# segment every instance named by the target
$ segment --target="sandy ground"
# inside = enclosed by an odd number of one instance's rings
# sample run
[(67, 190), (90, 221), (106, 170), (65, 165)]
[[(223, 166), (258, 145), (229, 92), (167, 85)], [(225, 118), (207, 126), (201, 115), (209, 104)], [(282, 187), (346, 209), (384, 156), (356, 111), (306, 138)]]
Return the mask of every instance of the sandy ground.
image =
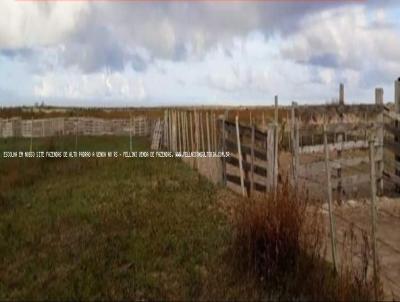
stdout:
[[(386, 300), (400, 300), (400, 198), (394, 198), (380, 197), (377, 203), (377, 251), (380, 270), (380, 275)], [(361, 259), (361, 252), (363, 243), (362, 232), (370, 237), (372, 232), (371, 205), (369, 201), (365, 200), (354, 201), (350, 200), (341, 206), (336, 206), (334, 210), (337, 245), (338, 261), (340, 262), (348, 260), (350, 240), (349, 239), (350, 230), (353, 230), (353, 234), (355, 235), (354, 246), (350, 253), (356, 258)], [(329, 221), (326, 203), (323, 207), (327, 229), (329, 225)], [(327, 256), (331, 261), (330, 245), (329, 243)], [(370, 262), (369, 271), (372, 275), (372, 262)], [(327, 239), (330, 238), (328, 234)]]
[[(385, 299), (392, 300), (400, 300), (400, 197), (393, 198), (385, 197), (378, 198), (377, 207), (378, 211), (377, 224), (377, 248), (380, 267), (380, 275), (385, 295)], [(340, 205), (335, 205), (335, 227), (336, 231), (338, 260), (339, 262), (353, 258), (356, 263), (361, 257), (361, 252), (363, 244), (363, 233), (370, 237), (372, 228), (371, 221), (371, 206), (368, 194), (359, 194), (369, 192), (369, 187), (367, 186), (354, 191), (353, 189), (348, 195), (345, 202)], [(203, 159), (199, 161), (198, 168), (199, 172), (210, 179), (215, 183), (219, 183), (221, 179), (221, 163), (220, 159)], [(326, 190), (324, 167), (320, 167), (314, 166), (312, 171), (306, 169), (301, 172), (312, 174), (315, 180), (315, 170), (322, 174), (316, 178), (322, 182), (311, 184), (313, 183), (304, 179), (304, 183), (310, 191), (317, 192), (322, 201), (326, 200)], [(239, 196), (241, 191), (240, 186), (230, 183), (228, 185), (229, 190), (221, 190), (219, 194), (224, 193), (220, 199), (229, 202), (222, 202), (226, 212), (232, 212), (231, 206)], [(280, 172), (285, 175), (289, 170), (289, 164), (292, 159), (284, 155), (279, 158), (280, 164)], [(321, 212), (324, 213), (327, 230), (329, 230), (329, 224), (327, 208), (327, 203), (322, 204)], [(349, 233), (352, 228), (355, 237), (352, 248), (349, 248)], [(228, 165), (226, 172), (239, 175), (238, 168)], [(328, 233), (327, 238), (328, 251), (327, 256), (328, 260), (331, 260), (330, 246), (330, 238)], [(369, 273), (372, 274), (372, 261), (369, 262)], [(354, 257), (349, 257), (349, 253), (353, 255)], [(192, 164), (189, 159), (187, 164)], [(351, 183), (347, 187), (352, 188)], [(239, 194), (234, 194), (231, 190)], [(348, 199), (350, 194), (352, 199)]]

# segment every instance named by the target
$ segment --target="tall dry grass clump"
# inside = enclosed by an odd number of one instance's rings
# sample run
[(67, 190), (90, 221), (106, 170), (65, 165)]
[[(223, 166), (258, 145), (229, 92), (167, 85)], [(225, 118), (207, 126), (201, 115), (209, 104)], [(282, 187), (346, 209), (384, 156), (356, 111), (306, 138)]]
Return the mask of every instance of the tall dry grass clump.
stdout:
[[(327, 247), (326, 249), (327, 236), (324, 218), (318, 206), (318, 201), (313, 199), (306, 193), (296, 193), (287, 180), (277, 188), (277, 194), (271, 193), (264, 197), (248, 199), (244, 199), (236, 207), (234, 213), (234, 232), (232, 250), (233, 259), (240, 273), (246, 273), (256, 277), (272, 296), (273, 299), (295, 300), (299, 299), (320, 300), (374, 300), (373, 292), (370, 279), (364, 266), (341, 267), (338, 273), (334, 273), (332, 264), (326, 261)], [(363, 258), (371, 256), (366, 252)], [(369, 260), (363, 259), (363, 263)]]
[(280, 272), (289, 271), (297, 265), (305, 250), (312, 257), (316, 257), (321, 254), (324, 230), (321, 217), (318, 212), (307, 207), (312, 201), (307, 194), (298, 196), (287, 181), (279, 187), (275, 199), (273, 194), (269, 194), (264, 198), (256, 198), (245, 200), (238, 205), (235, 211), (234, 224), (235, 233), (234, 238), (235, 259), (240, 259), (240, 266), (268, 279)]

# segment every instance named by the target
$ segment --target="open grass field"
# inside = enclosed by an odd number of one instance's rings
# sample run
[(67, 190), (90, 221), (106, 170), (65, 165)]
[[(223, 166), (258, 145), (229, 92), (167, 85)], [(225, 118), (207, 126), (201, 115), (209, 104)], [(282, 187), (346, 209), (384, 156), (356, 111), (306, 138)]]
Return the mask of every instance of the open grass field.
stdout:
[[(216, 199), (220, 190), (180, 161), (173, 159), (56, 159), (8, 159), (0, 158), (0, 300), (85, 299), (154, 299), (161, 300), (214, 299), (244, 299), (259, 298), (262, 293), (254, 289), (251, 281), (234, 277), (225, 259), (226, 248), (230, 232), (226, 217), (218, 210)], [(128, 138), (104, 137), (79, 138), (80, 149), (125, 151), (129, 149)], [(58, 140), (34, 140), (34, 150), (57, 150), (74, 149), (76, 138), (65, 138)], [(30, 140), (11, 139), (1, 141), (0, 150), (29, 150)], [(148, 149), (147, 142), (143, 139), (134, 139), (134, 150)]]
[[(273, 299), (296, 300), (300, 299), (323, 300), (336, 300), (341, 299), (370, 300), (370, 285), (368, 280), (357, 281), (350, 271), (336, 276), (332, 274), (331, 266), (316, 253), (322, 240), (318, 222), (305, 213), (306, 204), (293, 202), (293, 197), (289, 187), (283, 187), (277, 202), (262, 199), (256, 202), (241, 198), (226, 189), (214, 185), (178, 159), (166, 158), (126, 158), (54, 159), (0, 158), (0, 300), (198, 300), (241, 301)], [(79, 137), (77, 145), (75, 137), (33, 139), (32, 151), (63, 151), (67, 150), (104, 151), (129, 151), (129, 137)], [(0, 143), (0, 151), (26, 151), (30, 150), (30, 139), (2, 139)], [(134, 151), (148, 150), (147, 138), (134, 138)], [(310, 249), (314, 251), (311, 258), (302, 253)], [(299, 240), (305, 236), (311, 240)]]

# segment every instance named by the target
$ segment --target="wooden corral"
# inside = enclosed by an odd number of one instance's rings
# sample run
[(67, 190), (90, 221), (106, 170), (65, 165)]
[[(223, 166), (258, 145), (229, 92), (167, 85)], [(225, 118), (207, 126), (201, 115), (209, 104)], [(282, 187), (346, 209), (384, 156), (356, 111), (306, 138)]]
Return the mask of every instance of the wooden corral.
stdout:
[(152, 126), (151, 120), (144, 116), (136, 116), (129, 119), (107, 119), (83, 117), (60, 118), (32, 119), (24, 120), (20, 118), (4, 119), (0, 119), (0, 137), (47, 137), (65, 135), (124, 135), (145, 136), (150, 135)]

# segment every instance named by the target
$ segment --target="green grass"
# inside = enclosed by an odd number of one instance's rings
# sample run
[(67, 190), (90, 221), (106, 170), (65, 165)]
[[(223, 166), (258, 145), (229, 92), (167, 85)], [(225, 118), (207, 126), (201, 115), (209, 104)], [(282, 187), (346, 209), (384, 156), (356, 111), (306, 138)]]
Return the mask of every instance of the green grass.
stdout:
[[(113, 299), (155, 299), (159, 300), (216, 299), (238, 299), (259, 298), (260, 294), (250, 280), (244, 281), (241, 276), (235, 278), (225, 257), (230, 235), (230, 227), (225, 217), (217, 207), (216, 194), (218, 189), (179, 160), (161, 158), (107, 159), (6, 159), (0, 158), (0, 300), (82, 299), (86, 300)], [(79, 137), (80, 150), (107, 150), (128, 151), (129, 139), (121, 137)], [(56, 150), (74, 149), (75, 137), (56, 140), (35, 140), (35, 150), (51, 149)], [(0, 151), (29, 150), (29, 139), (11, 139), (0, 141)], [(135, 150), (147, 150), (146, 139), (134, 139)]]

